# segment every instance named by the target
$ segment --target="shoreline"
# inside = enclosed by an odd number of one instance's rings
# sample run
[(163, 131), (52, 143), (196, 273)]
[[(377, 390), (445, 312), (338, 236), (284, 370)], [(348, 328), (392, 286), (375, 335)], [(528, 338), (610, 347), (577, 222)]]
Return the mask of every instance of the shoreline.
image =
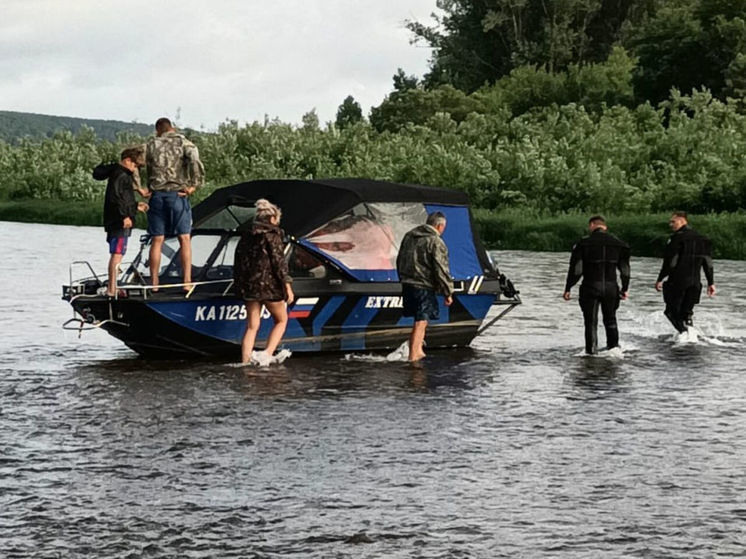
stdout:
[[(587, 214), (540, 215), (528, 210), (513, 210), (494, 211), (477, 208), (473, 212), (475, 226), (486, 249), (495, 250), (520, 250), (554, 252), (569, 252), (573, 244), (587, 232)], [(0, 201), (0, 221), (80, 226), (101, 226), (102, 201), (18, 200), (14, 201)], [(609, 231), (629, 244), (634, 256), (661, 257), (670, 233), (667, 213), (638, 215), (606, 215)], [(712, 240), (715, 259), (746, 260), (746, 213), (722, 213), (718, 214), (691, 215), (689, 220), (692, 226)], [(147, 223), (144, 214), (138, 214), (134, 227), (146, 229)]]

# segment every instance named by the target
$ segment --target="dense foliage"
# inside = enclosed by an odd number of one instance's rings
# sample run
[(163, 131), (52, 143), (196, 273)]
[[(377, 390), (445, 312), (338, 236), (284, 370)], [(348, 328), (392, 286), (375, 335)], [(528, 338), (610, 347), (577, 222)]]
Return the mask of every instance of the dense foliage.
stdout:
[(528, 66), (542, 67), (551, 73), (568, 69), (572, 65), (583, 65), (604, 60), (615, 46), (622, 46), (640, 62), (634, 77), (637, 102), (649, 101), (654, 104), (668, 97), (671, 87), (688, 93), (693, 88), (706, 87), (720, 100), (739, 91), (745, 77), (743, 55), (746, 51), (746, 0), (559, 0), (548, 2), (540, 0), (437, 0), (442, 13), (431, 25), (414, 21), (407, 23), (417, 40), (427, 43), (433, 50), (430, 72), (425, 76), (424, 85), (429, 89), (442, 84), (449, 84), (468, 93), (495, 82), (517, 68)]
[[(320, 127), (315, 113), (309, 113), (299, 127), (276, 121), (240, 125), (235, 122), (224, 122), (216, 133), (190, 133), (202, 153), (210, 188), (257, 178), (359, 176), (448, 187), (467, 191), (476, 206), (490, 209), (529, 208), (545, 212), (581, 211), (652, 212), (681, 208), (695, 212), (742, 210), (746, 202), (746, 168), (743, 163), (746, 146), (746, 117), (738, 112), (735, 103), (723, 103), (704, 91), (685, 96), (675, 92), (659, 109), (646, 104), (634, 107), (601, 105), (593, 111), (578, 103), (537, 107), (516, 116), (503, 106), (482, 112), (436, 112), (422, 117), (420, 123), (402, 125), (397, 132), (379, 131), (365, 121), (353, 123), (341, 130), (332, 124)], [(90, 178), (91, 167), (102, 161), (114, 160), (122, 146), (143, 141), (142, 137), (123, 136), (115, 143), (101, 140), (86, 129), (75, 135), (65, 131), (41, 140), (26, 139), (15, 145), (0, 142), (0, 199), (40, 198), (66, 200), (101, 199), (105, 185)]]

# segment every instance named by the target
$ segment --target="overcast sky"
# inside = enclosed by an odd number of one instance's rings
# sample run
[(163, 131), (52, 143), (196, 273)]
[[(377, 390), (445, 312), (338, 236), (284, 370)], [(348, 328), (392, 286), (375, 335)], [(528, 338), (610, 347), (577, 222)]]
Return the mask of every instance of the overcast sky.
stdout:
[(398, 66), (420, 77), (426, 70), (430, 52), (424, 45), (410, 45), (411, 33), (404, 28), (404, 19), (429, 22), (437, 0), (92, 0), (2, 0), (0, 23), (0, 110), (151, 123), (160, 116), (175, 117), (180, 108), (180, 126), (213, 129), (226, 119), (249, 121), (278, 117), (285, 122), (299, 123), (303, 114), (315, 108), (322, 122), (334, 119), (337, 108), (347, 95), (354, 95), (367, 117), (371, 105), (378, 105), (392, 88), (392, 77)]

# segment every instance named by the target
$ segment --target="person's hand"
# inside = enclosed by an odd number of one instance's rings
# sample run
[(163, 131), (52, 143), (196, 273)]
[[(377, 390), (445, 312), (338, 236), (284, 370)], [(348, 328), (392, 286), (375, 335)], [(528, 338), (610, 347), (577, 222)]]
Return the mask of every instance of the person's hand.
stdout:
[(138, 192), (143, 198), (149, 198), (152, 196), (152, 192), (148, 189), (144, 188), (140, 188), (139, 187)]
[(707, 293), (710, 298), (716, 294), (716, 289), (714, 284), (707, 286)]
[(656, 291), (662, 291), (663, 283), (664, 282), (657, 282), (656, 281), (655, 286)]
[(563, 298), (565, 301), (569, 301), (571, 298), (571, 292), (569, 291), (565, 291), (563, 294)]
[(143, 202), (138, 202), (137, 207), (138, 211), (143, 212), (147, 212), (149, 208), (149, 206), (147, 203)]
[(178, 191), (178, 196), (182, 197), (186, 197), (191, 195), (192, 194), (193, 194), (196, 189), (196, 187), (192, 186), (188, 186)]
[(444, 302), (446, 306), (451, 306), (453, 302), (453, 298), (451, 295), (447, 295), (449, 296), (446, 296)]
[(622, 291), (620, 298), (623, 300), (627, 300), (629, 296), (628, 291), (624, 291), (623, 293)]
[(294, 300), (296, 298), (292, 289), (291, 284), (286, 284), (286, 301), (289, 306)]
[(133, 227), (133, 224), (131, 218), (128, 216), (123, 219), (123, 228), (125, 229), (129, 229)]

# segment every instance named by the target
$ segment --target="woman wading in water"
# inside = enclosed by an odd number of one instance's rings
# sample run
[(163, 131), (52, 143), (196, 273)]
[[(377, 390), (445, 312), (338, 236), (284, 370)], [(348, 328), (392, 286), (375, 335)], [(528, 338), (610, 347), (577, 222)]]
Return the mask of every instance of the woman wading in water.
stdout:
[[(292, 281), (284, 254), (283, 233), (279, 226), (281, 210), (266, 199), (260, 199), (255, 202), (256, 212), (253, 224), (244, 231), (236, 248), (234, 274), (236, 292), (244, 299), (247, 311), (247, 328), (242, 341), (242, 363), (247, 364), (253, 362), (261, 366), (269, 366), (273, 355), (284, 334), (288, 322), (287, 307), (295, 298), (291, 285)], [(257, 333), (260, 327), (262, 306), (266, 307), (275, 323), (268, 336), (265, 351), (253, 352)], [(283, 360), (291, 354), (288, 350), (283, 350), (276, 356), (276, 360)]]

